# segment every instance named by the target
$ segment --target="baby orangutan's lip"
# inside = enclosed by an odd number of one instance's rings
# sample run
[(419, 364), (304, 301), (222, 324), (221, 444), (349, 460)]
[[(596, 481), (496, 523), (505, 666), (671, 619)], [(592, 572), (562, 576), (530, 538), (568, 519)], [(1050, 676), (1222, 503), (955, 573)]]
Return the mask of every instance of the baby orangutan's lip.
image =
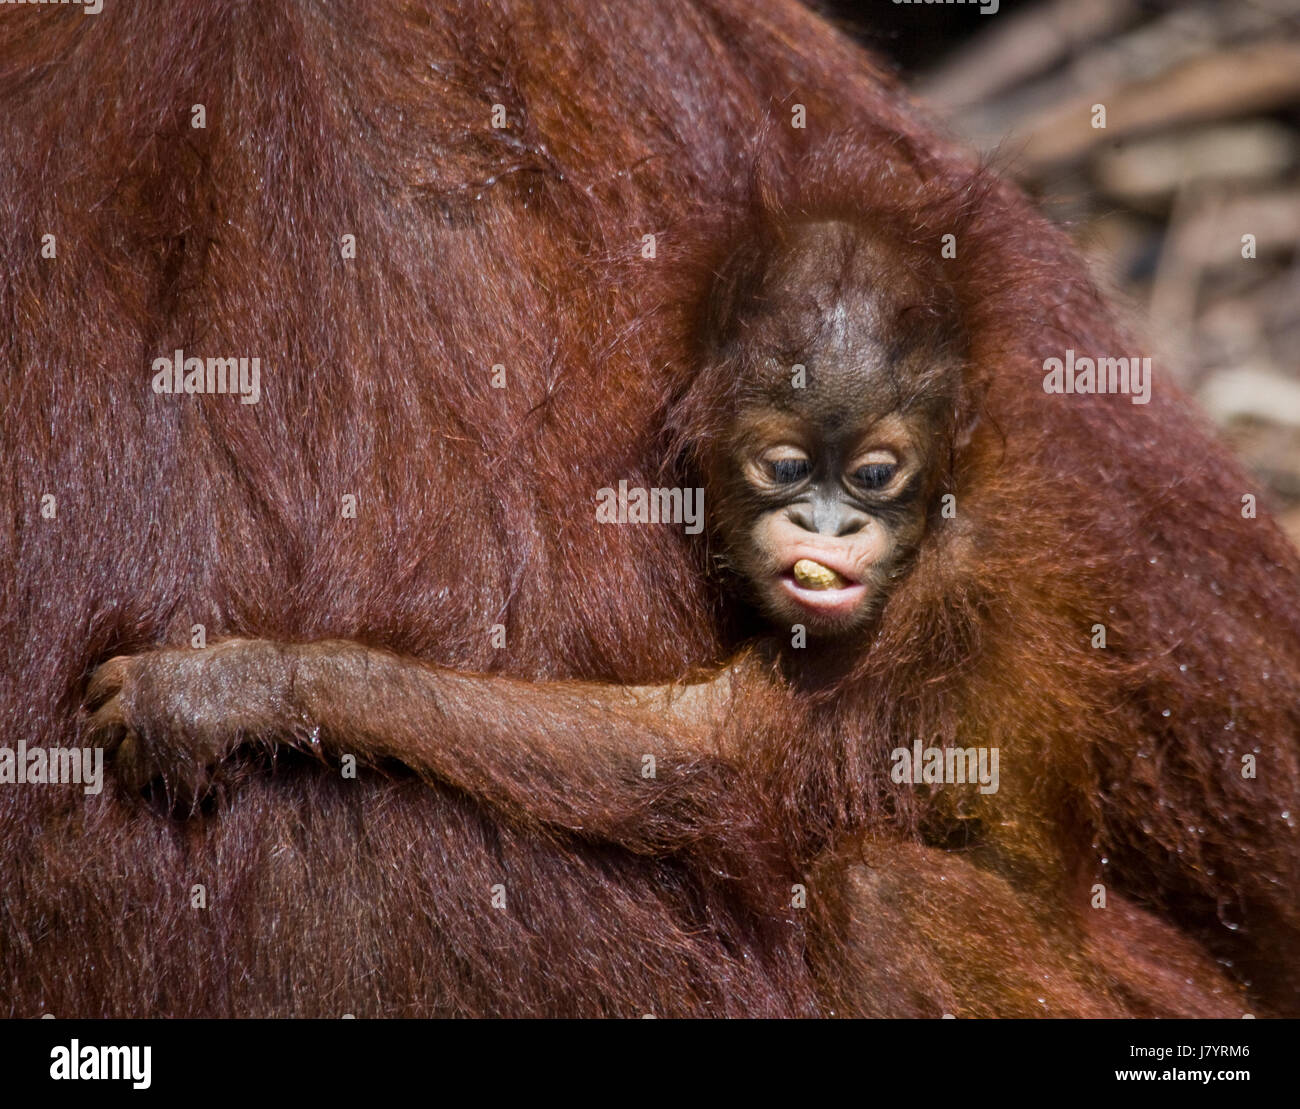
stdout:
[(782, 587), (786, 593), (802, 605), (823, 614), (840, 614), (850, 612), (857, 608), (866, 595), (866, 588), (862, 583), (851, 582), (836, 587), (816, 588), (809, 588), (799, 584), (791, 574), (782, 574), (779, 579)]

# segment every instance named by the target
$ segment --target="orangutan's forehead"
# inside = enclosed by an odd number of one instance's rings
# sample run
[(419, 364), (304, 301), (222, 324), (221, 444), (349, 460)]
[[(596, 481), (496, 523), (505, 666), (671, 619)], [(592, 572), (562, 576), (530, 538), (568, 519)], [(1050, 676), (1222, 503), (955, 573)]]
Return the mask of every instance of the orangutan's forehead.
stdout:
[(768, 356), (754, 364), (750, 387), (744, 392), (744, 404), (753, 409), (764, 407), (825, 425), (871, 418), (906, 407), (917, 394), (931, 366), (926, 359), (895, 351), (880, 342), (856, 341), (840, 344), (830, 344), (798, 354), (802, 361), (789, 361)]

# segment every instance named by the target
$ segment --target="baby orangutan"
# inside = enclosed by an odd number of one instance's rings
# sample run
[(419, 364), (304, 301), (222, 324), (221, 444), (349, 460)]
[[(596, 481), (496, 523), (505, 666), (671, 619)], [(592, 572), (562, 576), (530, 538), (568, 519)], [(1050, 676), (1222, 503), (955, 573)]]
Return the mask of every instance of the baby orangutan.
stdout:
[[(869, 640), (871, 623), (924, 537), (953, 448), (962, 369), (954, 311), (937, 288), (900, 267), (898, 247), (863, 227), (838, 220), (805, 221), (750, 239), (727, 263), (712, 292), (704, 366), (682, 410), (708, 415), (678, 419), (678, 433), (705, 473), (706, 499), (725, 558), (775, 629), (803, 627), (811, 641), (807, 665), (833, 667)], [(611, 761), (625, 767), (634, 809), (647, 798), (635, 771), (644, 752), (729, 756), (721, 738), (732, 690), (732, 667), (710, 680), (662, 687), (629, 687), (577, 681), (535, 683), (507, 677), (465, 674), (347, 641), (291, 644), (233, 638), (203, 650), (168, 648), (110, 660), (94, 675), (89, 694), (94, 729), (123, 736), (116, 758), (120, 775), (141, 785), (163, 771), (170, 782), (193, 786), (242, 739), (310, 741), (370, 761), (390, 759), (502, 806), (526, 822), (555, 820), (593, 832), (592, 821), (619, 808), (608, 796)], [(584, 814), (583, 801), (599, 794), (601, 802)]]
[[(714, 540), (773, 635), (717, 674), (670, 685), (635, 687), (585, 681), (540, 682), (459, 672), (353, 642), (284, 643), (232, 638), (205, 650), (166, 648), (112, 659), (95, 672), (87, 698), (94, 731), (121, 740), (115, 765), (126, 784), (139, 788), (158, 776), (182, 796), (201, 793), (211, 769), (244, 741), (287, 743), (328, 756), (401, 764), (427, 780), (464, 791), (541, 836), (568, 833), (648, 855), (693, 851), (718, 876), (745, 875), (746, 859), (730, 849), (726, 823), (745, 809), (720, 803), (732, 791), (753, 791), (759, 775), (745, 712), (795, 682), (827, 690), (831, 712), (844, 712), (845, 678), (871, 649), (881, 612), (935, 524), (956, 454), (971, 435), (960, 311), (917, 248), (859, 223), (828, 219), (788, 223), (749, 237), (722, 269), (710, 297), (699, 374), (673, 416), (673, 430), (703, 476)], [(869, 1015), (1239, 1015), (1237, 994), (1193, 944), (1115, 895), (1106, 929), (1082, 925), (1076, 892), (1063, 893), (1079, 868), (1070, 853), (1041, 847), (1065, 821), (1052, 796), (1037, 792), (1032, 751), (1023, 750), (1021, 787), (1005, 797), (977, 797), (945, 827), (985, 831), (965, 856), (890, 838), (837, 848), (808, 835), (810, 900), (809, 947), (828, 1012)], [(888, 786), (889, 766), (843, 758), (864, 792)], [(903, 933), (910, 937), (908, 965), (892, 967), (878, 958)], [(752, 893), (780, 913), (789, 890)], [(869, 686), (853, 693), (861, 702), (889, 694)]]

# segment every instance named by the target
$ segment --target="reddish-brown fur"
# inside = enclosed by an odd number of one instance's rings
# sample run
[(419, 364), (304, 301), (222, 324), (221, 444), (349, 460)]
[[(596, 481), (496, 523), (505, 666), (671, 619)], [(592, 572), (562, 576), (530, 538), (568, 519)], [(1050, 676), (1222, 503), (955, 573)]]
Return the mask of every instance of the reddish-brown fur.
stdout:
[[(591, 495), (613, 480), (653, 485), (663, 448), (657, 431), (694, 374), (702, 296), (721, 251), (765, 212), (872, 212), (926, 243), (953, 231), (961, 252), (953, 276), (974, 336), (971, 384), (985, 414), (955, 476), (960, 516), (936, 535), (890, 603), (849, 698), (823, 704), (801, 688), (746, 699), (754, 756), (742, 769), (706, 765), (691, 786), (711, 804), (709, 850), (651, 853), (504, 818), (453, 792), (365, 773), (358, 784), (291, 756), (267, 770), (251, 757), (208, 811), (182, 821), (113, 788), (92, 799), (69, 787), (0, 789), (0, 991), (12, 1014), (643, 1014), (1229, 1013), (1241, 1006), (1195, 945), (1232, 959), (1259, 1001), (1288, 1012), (1297, 1008), (1297, 840), (1300, 625), (1296, 556), (1270, 521), (1239, 515), (1246, 480), (1161, 380), (1144, 408), (1117, 397), (1044, 396), (1041, 361), (1066, 349), (1133, 352), (1062, 237), (938, 138), (854, 47), (800, 8), (771, 3), (277, 6), (0, 10), (2, 347), (3, 473), (0, 697), (8, 741), (69, 744), (88, 673), (111, 655), (207, 636), (358, 640), (461, 669), (646, 683), (725, 658), (739, 630), (721, 633), (722, 594), (674, 530), (594, 526)], [(1004, 800), (1026, 814), (996, 872), (980, 868), (979, 808), (957, 815), (887, 782), (888, 751), (916, 739), (1002, 748)], [(174, 349), (262, 358), (262, 402), (153, 396), (149, 363)], [(1088, 909), (1089, 885), (1111, 888), (1111, 909)], [(809, 911), (788, 907), (792, 883), (809, 884)], [(1240, 755), (1258, 750), (1259, 777), (1241, 778)], [(209, 887), (207, 911), (189, 908), (192, 883)], [(58, 235), (58, 259), (39, 258), (44, 233)], [(1096, 622), (1110, 631), (1106, 652), (1088, 646)], [(793, 103), (807, 105), (808, 129), (788, 126)], [(345, 493), (359, 496), (359, 518), (339, 518)], [(493, 363), (507, 366), (507, 389), (488, 387)], [(42, 494), (58, 496), (57, 519), (40, 518)], [(207, 129), (189, 127), (194, 102), (207, 105)], [(639, 256), (644, 233), (658, 235), (658, 257)], [(492, 624), (506, 624), (507, 648), (490, 647)]]

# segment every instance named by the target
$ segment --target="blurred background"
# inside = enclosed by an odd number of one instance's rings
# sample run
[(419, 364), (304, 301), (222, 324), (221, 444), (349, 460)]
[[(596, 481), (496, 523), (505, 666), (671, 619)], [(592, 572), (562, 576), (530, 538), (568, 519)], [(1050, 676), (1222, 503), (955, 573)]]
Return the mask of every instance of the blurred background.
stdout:
[[(891, 64), (948, 130), (972, 143), (999, 172), (1018, 181), (1077, 240), (1102, 284), (1124, 298), (1164, 372), (1172, 369), (1258, 476), (1264, 497), (1300, 544), (1300, 111), (1300, 0), (1001, 0), (997, 14), (982, 15), (975, 4), (826, 1), (813, 5)], [(1107, 128), (1091, 127), (1091, 105), (1106, 105)], [(1242, 258), (1242, 235), (1255, 235), (1255, 259)]]

